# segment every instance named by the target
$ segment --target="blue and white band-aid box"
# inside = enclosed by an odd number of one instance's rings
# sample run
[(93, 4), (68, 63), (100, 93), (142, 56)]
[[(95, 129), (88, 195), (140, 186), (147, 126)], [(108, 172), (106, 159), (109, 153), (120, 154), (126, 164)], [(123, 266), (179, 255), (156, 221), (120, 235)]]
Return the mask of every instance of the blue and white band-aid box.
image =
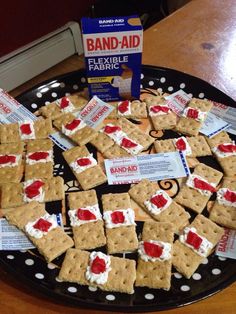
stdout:
[(107, 101), (112, 101), (126, 99), (138, 99), (140, 94), (140, 81), (142, 56), (143, 30), (139, 17), (135, 15), (131, 16), (102, 18), (82, 18), (82, 27), (84, 51), (85, 57), (88, 85), (90, 97), (96, 95), (101, 99)]

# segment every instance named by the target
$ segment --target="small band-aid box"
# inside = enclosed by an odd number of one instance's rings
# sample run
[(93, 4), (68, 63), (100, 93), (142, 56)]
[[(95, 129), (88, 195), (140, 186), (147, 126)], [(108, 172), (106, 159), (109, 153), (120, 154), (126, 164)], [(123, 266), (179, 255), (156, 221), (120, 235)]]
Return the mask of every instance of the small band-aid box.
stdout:
[(82, 18), (82, 23), (83, 41), (89, 91), (91, 97), (96, 95), (101, 99), (107, 101), (111, 101), (123, 99), (138, 99), (140, 94), (140, 86), (141, 64), (142, 52), (143, 32), (141, 22), (137, 15), (132, 16), (105, 18)]

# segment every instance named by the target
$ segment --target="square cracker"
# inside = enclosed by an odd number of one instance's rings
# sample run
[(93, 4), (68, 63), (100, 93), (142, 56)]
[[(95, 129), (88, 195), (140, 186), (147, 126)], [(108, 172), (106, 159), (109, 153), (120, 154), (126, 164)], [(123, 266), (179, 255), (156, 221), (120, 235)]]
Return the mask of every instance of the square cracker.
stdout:
[(223, 131), (219, 133), (210, 138), (206, 137), (206, 139), (208, 143), (211, 148), (215, 147), (220, 144), (228, 143), (232, 143), (232, 141), (230, 137), (226, 131)]
[[(48, 117), (52, 119), (53, 120), (57, 118), (64, 113), (59, 107), (56, 103), (55, 101), (47, 105), (41, 107), (38, 112), (44, 116), (44, 117)], [(65, 97), (68, 98), (70, 100), (74, 107), (75, 108), (74, 111), (77, 111), (81, 109), (86, 105), (88, 101), (83, 97), (76, 93)]]
[(102, 153), (102, 154), (108, 150), (114, 145), (114, 141), (108, 136), (104, 133), (102, 132), (98, 132), (96, 136), (92, 139), (91, 138), (90, 142), (98, 151)]
[(130, 133), (129, 134), (129, 138), (130, 138), (139, 144), (143, 146), (143, 150), (147, 149), (154, 141), (155, 139), (149, 135), (147, 134), (146, 134), (139, 129), (137, 127), (137, 130), (133, 131)]
[(166, 114), (154, 116), (150, 116), (153, 126), (155, 130), (166, 130), (173, 129), (176, 125), (177, 121), (177, 117), (175, 113), (173, 112), (171, 112)]
[[(123, 226), (115, 228), (106, 228), (107, 245), (107, 249), (109, 254), (119, 253), (127, 251), (132, 251), (136, 250), (138, 246), (138, 241), (135, 226)], [(102, 200), (103, 212), (108, 211), (108, 210), (113, 211), (121, 209), (126, 209), (131, 208), (130, 198), (128, 193), (118, 193), (116, 194), (111, 193), (102, 195)]]
[[(2, 189), (1, 206), (3, 208), (8, 208), (18, 206), (20, 206), (24, 204), (23, 195), (23, 183), (8, 183), (2, 185)], [(64, 181), (62, 177), (56, 176), (58, 177), (53, 177), (49, 179), (43, 179), (41, 180), (45, 183), (44, 184), (42, 188), (45, 193), (44, 202), (48, 202), (60, 200), (64, 199), (65, 195), (64, 190)]]
[[(178, 240), (176, 240), (173, 247), (173, 264), (176, 269), (187, 278), (190, 278), (205, 258), (196, 253), (195, 251)], [(199, 235), (204, 237), (213, 244), (214, 248), (218, 242), (221, 238), (224, 232), (224, 229), (218, 226), (213, 222), (199, 213), (189, 227), (194, 227)], [(211, 251), (207, 253), (209, 256), (212, 252)]]
[[(203, 135), (199, 135), (197, 136), (187, 137), (186, 139), (190, 147), (192, 152), (191, 155), (186, 156), (188, 157), (199, 157), (211, 155), (211, 150)], [(158, 140), (154, 142), (154, 146), (156, 150), (157, 153), (161, 153), (168, 152), (176, 151), (176, 147), (175, 147), (173, 139), (168, 139), (164, 140)]]
[(16, 208), (11, 209), (6, 213), (6, 217), (10, 223), (14, 224), (23, 231), (24, 231), (33, 244), (35, 245), (41, 255), (43, 255), (47, 262), (50, 262), (65, 252), (66, 250), (74, 245), (73, 240), (64, 232), (62, 228), (58, 226), (50, 231), (45, 235), (41, 238), (36, 238), (29, 235), (25, 230), (25, 225), (29, 222), (34, 221), (38, 219), (47, 213), (44, 208), (44, 205), (40, 204), (36, 202), (32, 202), (31, 204), (27, 204)]
[[(180, 191), (176, 197), (175, 196), (175, 201), (181, 205), (185, 206), (191, 209), (197, 213), (201, 213), (205, 207), (210, 198), (210, 196), (205, 195), (201, 194), (198, 190), (191, 188), (186, 185), (184, 185), (180, 190)], [(200, 163), (195, 167), (193, 174), (201, 176), (204, 179), (211, 184), (212, 183), (213, 183), (217, 185), (219, 183), (221, 179), (223, 174), (217, 170), (210, 167), (204, 164)]]
[(5, 144), (1, 144), (0, 147), (0, 155), (7, 155), (12, 154), (17, 155), (21, 155), (21, 159), (19, 163), (19, 165), (12, 167), (1, 167), (0, 170), (0, 183), (5, 183), (12, 182), (16, 183), (20, 182), (23, 176), (24, 167), (22, 157), (23, 152), (24, 148), (24, 143), (22, 142), (14, 142), (16, 143)]
[[(100, 165), (94, 165), (96, 166), (87, 169), (82, 172), (78, 173), (77, 173), (71, 169), (76, 178), (81, 186), (83, 190), (87, 190), (93, 188), (106, 182), (107, 178), (102, 169)], [(77, 146), (62, 153), (67, 163), (70, 165), (70, 163), (74, 161), (78, 158), (89, 156), (89, 152), (86, 146), (80, 146), (82, 147)]]
[(108, 159), (119, 158), (126, 157), (130, 157), (131, 155), (125, 150), (118, 145), (116, 144), (114, 144), (105, 151), (103, 153), (104, 158)]
[[(209, 218), (213, 221), (222, 226), (232, 229), (236, 229), (236, 208), (231, 206), (228, 206), (221, 204), (216, 200), (213, 206), (210, 211), (210, 214)], [(227, 188), (233, 191), (236, 191), (236, 179), (234, 178), (224, 178), (221, 188)]]
[[(86, 144), (96, 136), (97, 132), (97, 131), (86, 125), (86, 126), (80, 129), (70, 136), (67, 136), (80, 146), (82, 146)], [(67, 124), (73, 121), (76, 117), (74, 114), (70, 113), (65, 113), (53, 121), (54, 126), (59, 130), (62, 131), (62, 126)]]
[[(143, 287), (145, 286), (151, 288), (160, 289), (164, 289), (169, 290), (171, 285), (171, 275), (172, 257), (168, 260), (151, 262), (153, 261), (145, 261), (138, 257), (138, 263), (136, 277), (136, 281), (135, 285)], [(144, 224), (142, 234), (142, 240), (144, 241), (153, 240), (157, 240), (173, 244), (174, 235), (172, 227), (172, 224), (160, 222), (146, 221)]]
[[(135, 266), (135, 261), (133, 260), (110, 256), (111, 262), (111, 269), (108, 275), (108, 279), (106, 283), (102, 285), (98, 285), (99, 288), (105, 291), (112, 291), (128, 293), (130, 294), (134, 292), (133, 287), (136, 275)], [(67, 252), (64, 260), (58, 277), (62, 280), (70, 282), (75, 282), (81, 285), (85, 285), (96, 286), (96, 284), (90, 282), (86, 279), (85, 275), (87, 268), (89, 264), (89, 259), (90, 253), (86, 251), (82, 251), (78, 249), (69, 249)]]
[(90, 253), (86, 251), (82, 251), (78, 249), (71, 248), (67, 250), (67, 251), (59, 273), (58, 278), (63, 281), (69, 282), (73, 282), (77, 283), (81, 285), (90, 285), (89, 281), (86, 279), (85, 275), (87, 268), (89, 264), (89, 259)]
[(175, 127), (175, 130), (178, 132), (192, 136), (197, 136), (202, 125), (202, 123), (193, 119), (181, 116), (178, 121)]
[(121, 127), (122, 131), (126, 133), (128, 135), (134, 131), (139, 130), (139, 128), (133, 123), (127, 119), (123, 117), (117, 120), (117, 123), (112, 123), (116, 125), (116, 124)]
[[(19, 127), (18, 123), (13, 123), (9, 124), (4, 124), (0, 126), (0, 139), (1, 143), (10, 143), (17, 142), (21, 141), (21, 139), (19, 131)], [(51, 119), (44, 119), (40, 118), (36, 120), (35, 120), (33, 124), (34, 125), (35, 137), (37, 139), (41, 139), (46, 138), (53, 132)]]
[(150, 199), (154, 195), (157, 190), (161, 190), (156, 182), (152, 182), (146, 179), (144, 179), (137, 184), (132, 187), (129, 191), (131, 198), (150, 215), (154, 219), (159, 222), (167, 222), (172, 223), (174, 228), (175, 232), (179, 232), (182, 228), (188, 224), (190, 216), (185, 210), (182, 206), (178, 205), (175, 201), (172, 200), (172, 203), (163, 211), (160, 214), (156, 215), (148, 211), (148, 210), (144, 204), (144, 202)]
[[(104, 225), (103, 220), (99, 220), (95, 222), (90, 222), (77, 226), (72, 227), (73, 232), (73, 236), (76, 248), (83, 249), (93, 249), (102, 246), (106, 244), (106, 238), (104, 232)], [(88, 190), (90, 191), (85, 191), (70, 193), (68, 197), (69, 207), (71, 209), (76, 209), (81, 207), (85, 207), (92, 206), (99, 203), (98, 201), (95, 190)]]
[(131, 110), (131, 114), (127, 115), (123, 116), (125, 115), (120, 114), (118, 110), (117, 111), (117, 117), (134, 118), (138, 119), (147, 118), (147, 114), (146, 103), (139, 100), (133, 100), (132, 102), (131, 100), (130, 106)]
[[(47, 179), (52, 177), (53, 175), (53, 162), (49, 161), (50, 162), (39, 162), (35, 164), (29, 165), (31, 164), (26, 163), (25, 170), (25, 180), (33, 179), (34, 178), (43, 179)], [(44, 151), (52, 151), (53, 149), (53, 142), (49, 139), (43, 139), (39, 140), (30, 140), (27, 144), (27, 154), (30, 153)]]
[(136, 263), (134, 260), (122, 258), (118, 257), (110, 256), (111, 260), (111, 270), (108, 275), (108, 279), (106, 283), (102, 285), (98, 285), (99, 288), (104, 291), (110, 291), (124, 293), (133, 294), (134, 292), (134, 284), (136, 277)]

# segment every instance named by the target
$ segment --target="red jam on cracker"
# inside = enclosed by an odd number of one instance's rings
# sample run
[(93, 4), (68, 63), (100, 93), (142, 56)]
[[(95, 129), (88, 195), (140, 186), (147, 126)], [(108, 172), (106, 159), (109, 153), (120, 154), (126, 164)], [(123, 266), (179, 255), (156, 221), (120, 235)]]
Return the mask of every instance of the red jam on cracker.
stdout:
[(121, 131), (121, 128), (119, 126), (107, 125), (106, 125), (104, 129), (104, 131), (105, 133), (110, 134), (114, 133), (118, 131)]
[(40, 218), (33, 226), (34, 228), (39, 230), (43, 232), (48, 232), (49, 229), (52, 225), (53, 224), (48, 221), (42, 218)]
[(186, 144), (184, 140), (182, 139), (184, 138), (181, 138), (177, 140), (175, 144), (176, 148), (181, 151), (187, 150), (186, 149)]
[(187, 237), (186, 242), (187, 243), (192, 246), (195, 247), (193, 248), (197, 250), (199, 249), (202, 242), (203, 241), (201, 237), (200, 237), (195, 233), (190, 230), (188, 233)]
[(0, 158), (0, 163), (1, 165), (14, 163), (16, 162), (16, 156), (12, 155), (1, 155)]
[(87, 166), (92, 164), (91, 160), (88, 158), (80, 158), (76, 160), (77, 164), (81, 167)]
[(119, 103), (117, 108), (119, 112), (123, 114), (130, 111), (130, 104), (129, 100), (124, 100), (126, 101), (121, 101), (123, 102)]
[(170, 112), (172, 110), (167, 106), (155, 105), (150, 107), (150, 111), (154, 113), (159, 113), (161, 112), (166, 114)]
[(188, 108), (186, 115), (188, 118), (197, 119), (198, 119), (199, 115), (199, 111), (197, 109), (193, 108)]
[(224, 194), (224, 198), (228, 201), (232, 203), (236, 202), (236, 192), (232, 191), (231, 192), (228, 188), (227, 190)]
[(76, 128), (80, 125), (81, 121), (80, 119), (74, 119), (72, 122), (68, 123), (65, 125), (65, 129), (72, 131), (73, 130)]
[(146, 241), (142, 244), (144, 245), (144, 249), (146, 254), (152, 257), (155, 257), (156, 258), (161, 256), (163, 252), (163, 247), (161, 247), (161, 246), (154, 243), (146, 242)]
[(63, 109), (64, 109), (70, 105), (70, 102), (68, 98), (66, 97), (62, 97), (60, 101), (60, 108)]
[(163, 207), (167, 204), (168, 200), (166, 199), (165, 198), (162, 194), (158, 194), (160, 195), (157, 195), (151, 198), (150, 201), (153, 204), (159, 208), (162, 208)]
[(28, 199), (29, 198), (31, 199), (39, 195), (40, 193), (40, 189), (44, 184), (45, 183), (39, 180), (34, 181), (32, 184), (31, 184), (26, 187), (24, 191)]
[(84, 220), (86, 221), (95, 220), (97, 219), (95, 215), (89, 210), (81, 208), (80, 207), (77, 211), (77, 216), (79, 220)]
[(104, 273), (106, 270), (106, 263), (104, 259), (100, 258), (97, 255), (92, 262), (90, 268), (92, 272), (93, 273), (97, 274)]
[(35, 152), (31, 154), (27, 157), (30, 159), (36, 161), (42, 160), (46, 159), (49, 155), (49, 153), (47, 152)]
[(127, 138), (123, 138), (121, 142), (121, 147), (129, 148), (133, 148), (139, 146), (137, 145), (139, 144), (135, 143), (129, 139)]
[(20, 127), (21, 133), (25, 135), (30, 135), (32, 133), (31, 124), (29, 123), (24, 123), (26, 124), (21, 124)]
[(203, 180), (196, 178), (194, 178), (193, 181), (194, 183), (194, 187), (198, 189), (211, 192), (211, 193), (216, 192), (216, 188), (212, 186), (212, 185), (208, 183)]
[(119, 211), (115, 211), (111, 213), (111, 219), (113, 224), (124, 223), (125, 219), (125, 217), (123, 213), (124, 212)]
[(217, 147), (219, 151), (226, 153), (232, 153), (236, 152), (236, 145), (232, 144), (219, 144), (221, 145), (217, 145), (219, 146)]

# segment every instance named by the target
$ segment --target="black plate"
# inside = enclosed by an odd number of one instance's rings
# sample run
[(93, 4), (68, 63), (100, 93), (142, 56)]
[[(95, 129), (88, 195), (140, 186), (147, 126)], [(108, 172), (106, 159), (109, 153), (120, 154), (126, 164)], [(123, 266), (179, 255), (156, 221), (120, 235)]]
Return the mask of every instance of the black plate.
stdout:
[[(155, 311), (168, 309), (192, 303), (207, 297), (223, 289), (236, 280), (236, 264), (234, 260), (222, 258), (212, 255), (205, 259), (191, 279), (187, 280), (173, 269), (172, 283), (170, 291), (157, 290), (145, 288), (135, 288), (135, 293), (132, 295), (104, 292), (88, 287), (82, 287), (76, 284), (59, 282), (57, 278), (58, 268), (63, 260), (63, 256), (55, 260), (55, 264), (47, 264), (39, 255), (36, 250), (29, 251), (0, 251), (0, 265), (19, 279), (21, 283), (32, 287), (68, 304), (73, 304), (86, 307), (107, 310), (132, 312), (145, 311)], [(173, 70), (159, 67), (143, 66), (142, 71), (141, 87), (151, 93), (150, 89), (160, 88), (165, 92), (175, 92), (181, 88), (195, 97), (206, 98), (231, 106), (235, 106), (234, 101), (229, 97), (206, 82), (195, 77)], [(81, 70), (60, 76), (39, 85), (19, 96), (17, 100), (33, 112), (47, 101), (52, 101), (63, 96), (67, 93), (79, 91), (86, 87), (85, 71)], [(78, 187), (70, 170), (61, 157), (61, 149), (55, 146), (55, 164), (54, 175), (60, 175), (64, 177), (67, 193), (78, 190)], [(127, 191), (129, 186), (103, 186), (97, 189), (98, 196), (107, 192)], [(164, 183), (158, 182), (163, 188), (169, 189), (178, 187), (175, 181)], [(59, 211), (62, 203), (58, 202), (52, 206), (47, 204), (47, 209), (51, 212)], [(219, 168), (219, 166), (213, 159), (208, 157), (205, 162)], [(143, 224), (138, 222), (137, 231), (139, 234)], [(136, 258), (136, 254), (124, 254), (129, 258)], [(171, 132), (165, 132), (164, 137), (174, 136)], [(89, 150), (96, 152), (92, 146), (88, 145)], [(70, 233), (70, 227), (65, 229)]]

